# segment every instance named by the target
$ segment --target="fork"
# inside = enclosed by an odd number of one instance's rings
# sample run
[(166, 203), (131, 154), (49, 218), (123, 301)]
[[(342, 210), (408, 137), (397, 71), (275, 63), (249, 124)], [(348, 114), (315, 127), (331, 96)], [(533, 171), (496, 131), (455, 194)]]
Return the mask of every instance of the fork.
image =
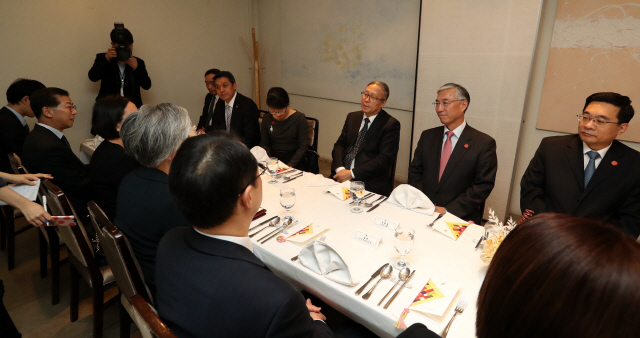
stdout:
[[(296, 256), (291, 258), (291, 261), (295, 261), (298, 260), (299, 256), (300, 255), (296, 255)], [(327, 237), (323, 235), (323, 236), (318, 239), (318, 241), (323, 242), (326, 238)]]
[(449, 322), (440, 335), (441, 337), (442, 338), (446, 338), (446, 337), (453, 322), (456, 317), (459, 313), (461, 314), (465, 309), (467, 305), (467, 298), (465, 295), (461, 295), (459, 299), (457, 305), (456, 305), (454, 314)]

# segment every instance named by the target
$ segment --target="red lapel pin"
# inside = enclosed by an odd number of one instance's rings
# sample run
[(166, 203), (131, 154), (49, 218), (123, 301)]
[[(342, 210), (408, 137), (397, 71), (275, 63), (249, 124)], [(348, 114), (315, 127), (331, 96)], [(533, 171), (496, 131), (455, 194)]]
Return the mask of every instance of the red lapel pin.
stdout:
[(469, 145), (468, 144), (464, 144), (465, 149), (466, 148), (469, 148)]
[(613, 161), (610, 163), (614, 166), (617, 166), (618, 164), (618, 162), (617, 161)]

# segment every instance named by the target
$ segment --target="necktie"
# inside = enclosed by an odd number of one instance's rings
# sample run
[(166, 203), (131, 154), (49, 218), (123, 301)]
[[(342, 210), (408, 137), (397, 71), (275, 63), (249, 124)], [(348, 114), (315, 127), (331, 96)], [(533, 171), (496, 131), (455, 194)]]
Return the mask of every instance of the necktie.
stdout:
[(364, 139), (365, 135), (368, 130), (368, 125), (370, 121), (367, 117), (364, 120), (365, 124), (361, 130), (360, 131), (357, 139), (356, 142), (349, 152), (348, 150), (345, 160), (344, 165), (345, 163), (345, 168), (350, 169), (351, 165), (357, 154), (359, 148)]
[(455, 134), (451, 131), (447, 131), (446, 133), (447, 137), (447, 140), (445, 141), (441, 155), (440, 165), (439, 172), (439, 177), (438, 182), (441, 178), (446, 166), (452, 152), (452, 144), (451, 137)]
[(226, 105), (225, 107), (226, 115), (225, 113), (226, 121), (226, 130), (229, 131), (230, 131), (230, 124), (231, 120), (232, 108), (230, 105)]
[(213, 112), (215, 105), (217, 102), (214, 95), (214, 97), (211, 99), (208, 110), (206, 123), (206, 127), (210, 126), (212, 121)]
[(70, 143), (68, 141), (64, 135), (61, 138), (61, 139), (66, 145), (68, 147), (71, 149)]
[(585, 169), (584, 174), (584, 187), (586, 188), (595, 171), (595, 160), (601, 156), (598, 152), (592, 150), (586, 153), (589, 158), (589, 160)]

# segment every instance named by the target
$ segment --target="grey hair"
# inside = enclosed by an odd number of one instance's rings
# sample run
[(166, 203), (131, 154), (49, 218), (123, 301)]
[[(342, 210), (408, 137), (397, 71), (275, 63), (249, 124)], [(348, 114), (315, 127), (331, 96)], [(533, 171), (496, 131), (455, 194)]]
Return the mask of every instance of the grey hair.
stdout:
[(451, 89), (455, 89), (455, 96), (457, 100), (466, 100), (470, 105), (470, 96), (468, 92), (465, 88), (458, 84), (454, 83), (448, 83), (438, 88), (438, 93), (443, 90)]
[(389, 97), (390, 92), (387, 84), (381, 81), (371, 81), (367, 86), (367, 87), (371, 85), (376, 85), (380, 87), (386, 95), (385, 99), (386, 101)]
[(155, 168), (162, 162), (176, 152), (182, 143), (188, 136), (192, 124), (186, 109), (170, 103), (162, 103), (157, 105), (142, 105), (139, 110), (128, 115), (122, 123), (120, 134), (126, 151), (140, 163), (144, 166)]

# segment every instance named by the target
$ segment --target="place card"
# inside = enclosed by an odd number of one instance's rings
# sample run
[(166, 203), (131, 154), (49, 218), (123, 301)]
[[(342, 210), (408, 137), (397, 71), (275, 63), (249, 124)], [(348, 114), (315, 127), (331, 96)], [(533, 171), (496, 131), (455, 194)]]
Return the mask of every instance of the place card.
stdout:
[(365, 244), (374, 248), (377, 249), (378, 246), (381, 240), (381, 238), (377, 236), (373, 235), (361, 230), (357, 229), (356, 229), (353, 236), (353, 239), (361, 243)]
[(399, 224), (398, 222), (394, 221), (391, 220), (378, 215), (376, 215), (373, 221), (373, 225), (384, 229), (390, 231), (395, 231), (395, 230)]

